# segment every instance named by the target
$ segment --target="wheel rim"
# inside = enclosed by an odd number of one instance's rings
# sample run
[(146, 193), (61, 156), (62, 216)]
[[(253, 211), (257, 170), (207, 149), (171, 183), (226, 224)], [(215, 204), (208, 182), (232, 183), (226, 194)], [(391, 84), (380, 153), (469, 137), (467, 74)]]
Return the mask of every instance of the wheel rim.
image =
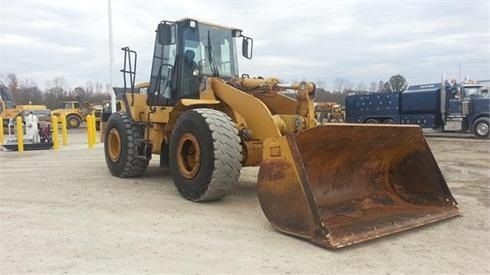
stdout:
[(385, 124), (395, 124), (395, 121), (391, 119), (388, 119), (383, 122)]
[(73, 127), (77, 126), (77, 120), (72, 118), (72, 119), (69, 120), (69, 123), (71, 127)]
[(114, 162), (118, 161), (120, 157), (121, 147), (121, 140), (119, 132), (114, 128), (112, 128), (109, 133), (108, 138), (108, 152), (110, 159)]
[(189, 133), (185, 133), (179, 140), (177, 147), (177, 160), (178, 168), (182, 176), (187, 179), (191, 179), (195, 177), (199, 170), (200, 165), (201, 153), (200, 147), (197, 138), (193, 134)]
[(487, 124), (484, 122), (477, 124), (476, 130), (479, 135), (484, 136), (488, 134), (489, 132), (489, 128), (488, 124)]

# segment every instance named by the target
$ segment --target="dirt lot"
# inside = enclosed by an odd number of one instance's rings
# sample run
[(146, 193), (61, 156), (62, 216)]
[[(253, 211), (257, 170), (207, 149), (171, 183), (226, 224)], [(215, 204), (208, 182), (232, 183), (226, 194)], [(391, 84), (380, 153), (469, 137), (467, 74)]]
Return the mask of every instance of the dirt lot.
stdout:
[(0, 273), (7, 274), (29, 273), (118, 273), (151, 273), (176, 272), (189, 274), (214, 273), (312, 273), (331, 273), (422, 274), (457, 273), (461, 274), (490, 273), (490, 187), (490, 141), (468, 139), (429, 138), (430, 145), (453, 194), (458, 201), (463, 217), (457, 218), (338, 251), (330, 251), (319, 248), (305, 241), (278, 233), (270, 225), (260, 209), (255, 185), (258, 168), (243, 168), (238, 190), (220, 202), (196, 204), (182, 199), (175, 189), (168, 171), (159, 167), (156, 159), (152, 161), (145, 177), (136, 179), (122, 179), (111, 177), (105, 165), (102, 143), (92, 150), (87, 149), (84, 132), (79, 130), (70, 131), (69, 144), (58, 151), (0, 152)]

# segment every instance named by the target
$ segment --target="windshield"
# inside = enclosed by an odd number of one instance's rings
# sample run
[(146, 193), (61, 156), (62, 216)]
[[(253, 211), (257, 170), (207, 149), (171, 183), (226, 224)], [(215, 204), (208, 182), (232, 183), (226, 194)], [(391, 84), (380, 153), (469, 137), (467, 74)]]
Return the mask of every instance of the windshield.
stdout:
[(231, 30), (208, 25), (200, 23), (197, 31), (196, 29), (188, 28), (184, 31), (184, 52), (191, 49), (195, 55), (194, 60), (201, 68), (201, 74), (211, 76), (218, 74), (221, 77), (227, 78), (238, 75), (237, 59), (235, 49), (235, 42)]
[(464, 93), (466, 97), (477, 96), (482, 96), (481, 89), (481, 87), (479, 86), (474, 86), (472, 87), (464, 87)]

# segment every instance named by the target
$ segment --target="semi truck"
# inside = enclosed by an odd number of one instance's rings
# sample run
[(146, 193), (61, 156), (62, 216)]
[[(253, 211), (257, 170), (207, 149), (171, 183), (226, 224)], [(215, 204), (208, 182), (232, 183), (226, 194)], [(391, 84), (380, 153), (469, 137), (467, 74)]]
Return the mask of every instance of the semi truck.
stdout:
[(430, 128), (442, 131), (471, 133), (478, 138), (489, 139), (490, 96), (480, 83), (467, 83), (451, 85), (444, 82), (440, 83), (409, 86), (407, 90), (401, 92), (379, 93), (360, 95), (350, 95), (345, 98), (346, 123), (391, 124), (416, 124), (423, 128)]

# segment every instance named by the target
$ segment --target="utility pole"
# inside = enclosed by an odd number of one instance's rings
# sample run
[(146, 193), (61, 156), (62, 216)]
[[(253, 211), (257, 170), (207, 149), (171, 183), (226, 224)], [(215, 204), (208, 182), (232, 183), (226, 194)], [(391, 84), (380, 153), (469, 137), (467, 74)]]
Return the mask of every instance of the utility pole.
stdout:
[(459, 63), (459, 72), (458, 83), (461, 83), (462, 69), (462, 65), (463, 64)]
[(116, 96), (113, 87), (113, 72), (114, 62), (113, 41), (113, 36), (112, 19), (112, 15), (111, 0), (108, 0), (108, 22), (109, 44), (109, 50), (110, 72), (110, 77), (109, 86), (108, 88), (111, 92), (111, 112), (114, 113), (116, 112)]

